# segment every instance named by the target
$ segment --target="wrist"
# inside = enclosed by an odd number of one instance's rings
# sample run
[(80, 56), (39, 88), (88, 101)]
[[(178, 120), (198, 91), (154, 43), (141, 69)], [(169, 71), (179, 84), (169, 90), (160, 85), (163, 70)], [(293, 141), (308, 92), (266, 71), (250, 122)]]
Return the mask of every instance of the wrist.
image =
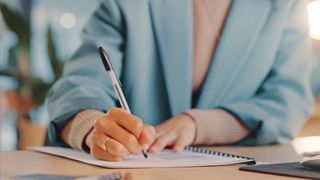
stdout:
[(186, 121), (190, 122), (191, 127), (193, 136), (192, 143), (190, 144), (195, 144), (197, 132), (197, 123), (194, 117), (185, 112), (183, 112), (180, 116), (184, 117), (181, 119), (185, 119), (183, 120)]
[(186, 114), (190, 115), (196, 121), (197, 127), (197, 132), (194, 144), (230, 144), (235, 143), (239, 141), (250, 134), (249, 130), (242, 124), (241, 124), (240, 120), (235, 117), (231, 114), (221, 109), (202, 110), (198, 109), (193, 109), (186, 112)]

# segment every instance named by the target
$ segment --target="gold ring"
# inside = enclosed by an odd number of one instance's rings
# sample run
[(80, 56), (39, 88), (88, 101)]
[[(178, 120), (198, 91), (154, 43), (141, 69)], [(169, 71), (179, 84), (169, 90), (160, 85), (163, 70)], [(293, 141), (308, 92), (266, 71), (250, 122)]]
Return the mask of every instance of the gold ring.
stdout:
[(110, 138), (106, 136), (103, 136), (103, 137), (100, 142), (99, 145), (100, 148), (107, 152), (107, 148), (106, 144), (107, 140), (111, 139)]

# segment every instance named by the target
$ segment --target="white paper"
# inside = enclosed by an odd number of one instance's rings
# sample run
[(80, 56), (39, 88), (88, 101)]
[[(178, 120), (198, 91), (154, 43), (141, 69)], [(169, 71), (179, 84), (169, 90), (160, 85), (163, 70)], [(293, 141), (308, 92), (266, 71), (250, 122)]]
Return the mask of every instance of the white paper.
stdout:
[(145, 168), (168, 167), (187, 167), (208, 166), (227, 165), (239, 163), (250, 162), (251, 160), (240, 158), (219, 156), (186, 151), (178, 153), (173, 152), (169, 150), (165, 150), (159, 153), (155, 154), (148, 154), (148, 158), (146, 159), (141, 155), (132, 155), (125, 157), (122, 161), (118, 162), (112, 162), (100, 160), (95, 159), (89, 154), (72, 149), (68, 148), (56, 147), (46, 147), (29, 147), (30, 150), (36, 151), (59, 156), (83, 162), (89, 164), (110, 168)]

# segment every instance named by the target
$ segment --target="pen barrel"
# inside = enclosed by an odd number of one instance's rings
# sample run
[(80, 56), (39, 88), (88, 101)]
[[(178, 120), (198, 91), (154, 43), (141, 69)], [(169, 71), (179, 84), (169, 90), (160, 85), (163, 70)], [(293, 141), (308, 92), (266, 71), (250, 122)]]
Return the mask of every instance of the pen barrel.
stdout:
[(131, 112), (125, 97), (120, 85), (120, 83), (115, 75), (116, 74), (112, 71), (108, 71), (110, 77), (115, 91), (118, 98), (120, 102), (122, 108), (123, 108), (127, 111), (128, 111), (129, 114), (131, 114)]
[(126, 100), (125, 101), (125, 97), (119, 85), (118, 84), (114, 84), (114, 87), (118, 93), (117, 94), (118, 97), (121, 105), (123, 109), (124, 108), (127, 112), (128, 111), (129, 114), (131, 114), (131, 112)]

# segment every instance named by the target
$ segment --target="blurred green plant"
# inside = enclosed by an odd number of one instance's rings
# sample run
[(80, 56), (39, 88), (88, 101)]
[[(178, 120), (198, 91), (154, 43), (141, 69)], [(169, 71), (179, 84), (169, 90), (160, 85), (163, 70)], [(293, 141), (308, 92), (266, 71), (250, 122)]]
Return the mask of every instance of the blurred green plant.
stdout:
[(48, 83), (44, 81), (40, 78), (35, 76), (31, 74), (30, 53), (30, 48), (31, 36), (32, 36), (29, 25), (21, 15), (8, 7), (8, 6), (0, 2), (0, 9), (5, 23), (10, 30), (15, 33), (18, 38), (18, 44), (10, 50), (9, 55), (9, 67), (4, 70), (0, 70), (0, 76), (5, 76), (14, 77), (18, 82), (18, 86), (17, 93), (20, 99), (23, 101), (25, 100), (32, 101), (33, 106), (41, 105), (44, 101), (47, 93), (49, 89), (55, 81), (55, 80), (59, 78), (62, 73), (63, 64), (63, 60), (58, 58), (55, 47), (54, 42), (52, 30), (49, 25), (47, 36), (47, 48), (48, 54), (50, 61), (54, 74), (54, 79), (52, 82)]

